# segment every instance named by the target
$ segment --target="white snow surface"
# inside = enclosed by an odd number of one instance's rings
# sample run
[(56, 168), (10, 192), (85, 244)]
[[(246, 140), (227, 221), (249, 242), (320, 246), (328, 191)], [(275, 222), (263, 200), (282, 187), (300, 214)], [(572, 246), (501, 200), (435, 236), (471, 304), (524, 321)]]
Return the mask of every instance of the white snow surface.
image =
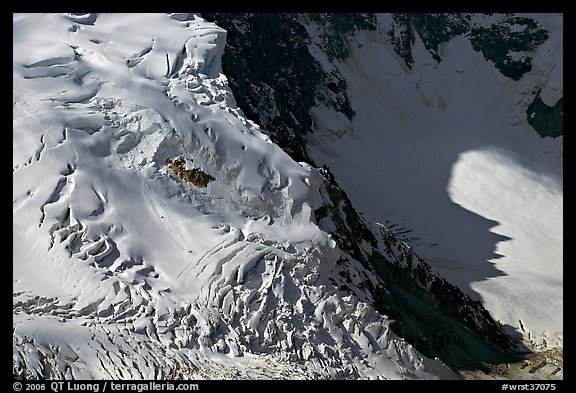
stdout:
[[(456, 378), (455, 374), (437, 360), (428, 359), (390, 331), (388, 320), (366, 303), (337, 289), (341, 279), (333, 270), (340, 253), (333, 240), (311, 220), (311, 212), (321, 204), (321, 175), (313, 168), (293, 161), (238, 109), (220, 66), (226, 31), (196, 16), (185, 14), (13, 14), (13, 355), (15, 372), (26, 370), (28, 377), (93, 379), (212, 378), (351, 378), (418, 379)], [(185, 158), (187, 169), (198, 168), (215, 178), (205, 189), (181, 181), (167, 166), (166, 159)]]
[[(330, 109), (319, 106), (312, 111), (321, 131), (311, 137), (309, 152), (317, 165), (327, 164), (355, 207), (369, 221), (387, 226), (414, 246), (415, 251), (443, 276), (473, 298), (481, 301), (495, 319), (501, 321), (511, 334), (524, 336), (526, 345), (534, 349), (561, 346), (563, 338), (563, 138), (541, 138), (526, 122), (526, 109), (536, 91), (542, 89), (542, 99), (551, 106), (562, 96), (562, 15), (545, 14), (537, 18), (548, 30), (549, 36), (534, 56), (533, 69), (518, 82), (506, 78), (479, 52), (475, 52), (466, 38), (460, 35), (439, 47), (442, 62), (436, 63), (417, 35), (413, 51), (413, 70), (408, 69), (381, 32), (362, 32), (351, 39), (351, 57), (336, 65), (347, 81), (352, 107), (356, 114), (352, 121), (335, 122)], [(387, 15), (379, 15), (379, 28), (385, 31), (390, 22)], [(335, 65), (324, 63), (326, 70)], [(318, 51), (311, 45), (312, 55)]]

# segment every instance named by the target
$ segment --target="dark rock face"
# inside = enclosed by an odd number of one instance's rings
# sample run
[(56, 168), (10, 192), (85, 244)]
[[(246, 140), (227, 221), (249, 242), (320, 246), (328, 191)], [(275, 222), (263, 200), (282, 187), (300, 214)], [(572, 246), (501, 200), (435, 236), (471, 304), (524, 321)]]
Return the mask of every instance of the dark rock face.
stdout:
[(486, 59), (492, 61), (502, 74), (514, 80), (519, 80), (526, 73), (532, 69), (532, 54), (548, 37), (547, 32), (538, 23), (531, 19), (511, 16), (507, 16), (499, 23), (486, 27), (480, 27), (472, 26), (470, 33), (470, 39), (474, 49), (483, 53)]
[[(474, 50), (482, 52), (486, 60), (493, 62), (495, 66), (503, 75), (516, 81), (532, 70), (532, 55), (548, 38), (548, 33), (539, 23), (529, 18), (506, 15), (498, 22), (487, 26), (480, 26), (473, 23), (470, 14), (396, 13), (392, 15), (394, 21), (391, 29), (387, 33), (395, 51), (410, 69), (413, 65), (412, 48), (417, 34), (421, 38), (426, 48), (437, 62), (443, 61), (438, 53), (438, 46), (461, 34), (468, 37)], [(556, 137), (563, 134), (563, 102), (562, 98), (552, 109), (545, 105), (537, 95), (527, 110), (527, 122), (542, 136)]]
[[(336, 69), (327, 70), (311, 55), (308, 47), (312, 41), (306, 27), (313, 26), (318, 32), (321, 48), (329, 62), (347, 59), (349, 52), (348, 38), (356, 32), (377, 30), (376, 15), (348, 13), (326, 14), (291, 14), (287, 13), (257, 14), (214, 14), (206, 13), (202, 15), (227, 30), (227, 44), (223, 59), (223, 69), (229, 80), (239, 105), (247, 115), (269, 131), (274, 142), (284, 148), (295, 160), (311, 162), (306, 152), (306, 134), (314, 132), (315, 125), (309, 111), (313, 107), (321, 103), (340, 112), (350, 119), (354, 116), (346, 91), (346, 82)], [(481, 52), (505, 76), (517, 81), (532, 68), (532, 55), (548, 37), (546, 30), (533, 19), (503, 14), (496, 23), (480, 26), (474, 22), (471, 14), (453, 13), (393, 13), (393, 25), (385, 33), (395, 51), (410, 70), (413, 65), (412, 49), (417, 35), (437, 62), (442, 62), (439, 47), (457, 35), (464, 35), (469, 39), (474, 50)], [(546, 125), (527, 119), (541, 136), (554, 136), (558, 131), (543, 131)], [(537, 105), (528, 111), (529, 117), (536, 110), (545, 110), (537, 117), (548, 119), (546, 109)], [(555, 107), (553, 118), (563, 120), (563, 106)]]
[(398, 13), (393, 14), (394, 24), (388, 35), (396, 52), (404, 61), (409, 68), (413, 66), (412, 47), (415, 41), (416, 34), (421, 38), (426, 48), (437, 62), (443, 61), (438, 53), (439, 45), (446, 42), (458, 35), (464, 35), (469, 38), (474, 50), (482, 52), (486, 59), (493, 62), (500, 72), (505, 76), (515, 80), (519, 79), (532, 68), (531, 59), (532, 54), (548, 37), (546, 30), (532, 19), (512, 16), (506, 16), (499, 22), (486, 27), (474, 25), (470, 14)]
[(458, 35), (464, 34), (470, 29), (470, 15), (462, 14), (422, 13), (396, 13), (392, 15), (394, 23), (388, 35), (393, 45), (395, 51), (404, 61), (409, 68), (413, 66), (412, 47), (415, 41), (416, 33), (420, 36), (426, 48), (437, 62), (442, 61), (437, 52), (440, 44), (447, 42), (452, 38)]
[[(513, 344), (480, 303), (472, 301), (467, 295), (432, 271), (431, 267), (386, 228), (373, 228), (360, 217), (328, 169), (323, 168), (326, 184), (322, 191), (325, 204), (314, 213), (319, 226), (330, 232), (344, 254), (337, 266), (344, 282), (339, 289), (358, 294), (359, 290), (370, 299), (377, 310), (391, 317), (393, 330), (428, 357), (438, 357), (454, 369), (481, 367), (485, 363), (509, 362), (519, 355), (511, 350)], [(296, 160), (314, 164), (306, 152), (306, 135), (316, 130), (310, 109), (322, 103), (351, 119), (354, 115), (346, 91), (346, 82), (335, 67), (327, 67), (310, 54), (310, 45), (317, 45), (329, 62), (342, 61), (349, 56), (349, 37), (360, 30), (373, 31), (377, 29), (376, 16), (363, 14), (201, 14), (228, 31), (227, 44), (223, 58), (223, 68), (239, 105), (247, 115), (269, 131), (273, 140)], [(410, 70), (413, 65), (412, 49), (417, 35), (437, 62), (442, 62), (440, 46), (457, 35), (464, 35), (469, 39), (474, 50), (479, 51), (506, 77), (517, 80), (531, 70), (531, 55), (548, 37), (547, 32), (534, 20), (507, 15), (496, 18), (499, 22), (481, 26), (474, 24), (471, 14), (392, 14), (392, 25), (388, 31), (383, 32), (396, 52)], [(562, 99), (552, 108), (545, 106), (537, 96), (527, 112), (529, 123), (543, 136), (555, 136), (562, 131)], [(357, 261), (378, 278), (378, 286), (366, 279), (358, 285), (353, 283), (349, 274), (352, 261)]]
[(370, 14), (344, 13), (338, 13), (334, 14), (302, 14), (300, 19), (306, 23), (312, 23), (317, 26), (322, 30), (321, 36), (322, 45), (329, 61), (338, 60), (345, 60), (349, 55), (349, 46), (347, 36), (355, 32), (376, 30), (376, 19), (374, 15)]
[(554, 138), (563, 135), (563, 98), (560, 98), (553, 107), (550, 107), (545, 104), (538, 93), (531, 104), (527, 107), (527, 122), (543, 137), (552, 137)]
[[(383, 227), (372, 231), (353, 207), (345, 192), (339, 187), (329, 169), (323, 168), (322, 172), (326, 179), (324, 194), (325, 205), (315, 211), (315, 217), (319, 226), (330, 233), (345, 253), (337, 265), (340, 274), (347, 282), (342, 289), (352, 292), (360, 290), (365, 292), (377, 310), (391, 319), (394, 332), (406, 339), (427, 357), (437, 357), (454, 369), (483, 368), (485, 364), (512, 361), (521, 356), (511, 351), (513, 343), (503, 332), (480, 302), (475, 302), (457, 288), (433, 272), (431, 267), (423, 260), (405, 243), (397, 239), (392, 232)], [(349, 267), (353, 258), (378, 277), (379, 284), (375, 285), (367, 278), (354, 287), (349, 275)]]
[(326, 25), (326, 42), (330, 42), (331, 48), (328, 52), (332, 58), (340, 58), (348, 53), (343, 48), (342, 28), (346, 31), (355, 28), (358, 21), (363, 25), (368, 25), (359, 17), (331, 16), (307, 14), (208, 14), (204, 13), (203, 17), (216, 23), (227, 31), (227, 44), (222, 61), (224, 72), (227, 76), (240, 108), (251, 118), (270, 131), (272, 140), (283, 148), (297, 161), (310, 161), (305, 149), (306, 143), (303, 135), (313, 132), (314, 126), (309, 110), (320, 102), (345, 114), (350, 118), (353, 114), (346, 92), (346, 81), (336, 72), (327, 73), (308, 50), (309, 39), (303, 20), (309, 19)]

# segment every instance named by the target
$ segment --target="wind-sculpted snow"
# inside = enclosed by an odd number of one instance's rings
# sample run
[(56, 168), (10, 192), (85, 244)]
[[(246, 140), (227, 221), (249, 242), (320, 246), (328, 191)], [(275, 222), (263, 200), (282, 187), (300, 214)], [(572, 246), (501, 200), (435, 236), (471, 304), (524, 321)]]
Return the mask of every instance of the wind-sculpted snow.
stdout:
[[(454, 374), (439, 361), (427, 359), (389, 330), (389, 320), (360, 299), (338, 288), (343, 279), (333, 269), (341, 253), (330, 236), (315, 225), (312, 212), (321, 205), (322, 174), (312, 167), (295, 162), (237, 108), (219, 64), (227, 32), (193, 15), (129, 14), (42, 15), (28, 14), (13, 17), (13, 319), (13, 373), (31, 378), (117, 378), (132, 379), (173, 378), (454, 378)], [(194, 169), (213, 178), (204, 187), (183, 181), (167, 165), (178, 158), (186, 170)]]

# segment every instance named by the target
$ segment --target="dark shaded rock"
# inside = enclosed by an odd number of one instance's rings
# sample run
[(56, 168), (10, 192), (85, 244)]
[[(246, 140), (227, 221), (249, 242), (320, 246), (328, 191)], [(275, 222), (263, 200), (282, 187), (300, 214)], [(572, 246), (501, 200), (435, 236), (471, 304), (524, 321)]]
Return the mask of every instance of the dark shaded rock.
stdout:
[(553, 107), (550, 107), (545, 104), (538, 93), (535, 97), (533, 101), (528, 107), (526, 112), (528, 123), (543, 137), (551, 137), (555, 138), (563, 135), (563, 98), (560, 98)]
[[(377, 276), (380, 284), (374, 285), (368, 278), (359, 285), (360, 289), (367, 291), (374, 307), (392, 320), (391, 326), (395, 333), (404, 338), (426, 356), (439, 358), (453, 369), (484, 369), (485, 365), (519, 360), (523, 355), (512, 350), (513, 344), (483, 306), (441, 277), (405, 243), (401, 241), (390, 231), (383, 227), (379, 231), (372, 231), (353, 207), (345, 192), (341, 190), (327, 167), (321, 170), (326, 179), (324, 194), (325, 205), (315, 211), (315, 217), (320, 227), (329, 232), (343, 251)], [(347, 270), (349, 263), (345, 257), (337, 264), (340, 276), (347, 279), (346, 290), (352, 284)]]
[(470, 39), (474, 50), (481, 51), (486, 59), (493, 62), (500, 72), (504, 75), (514, 80), (518, 80), (526, 73), (532, 69), (532, 54), (548, 37), (548, 33), (533, 19), (512, 16), (508, 16), (498, 23), (487, 27), (472, 27), (470, 34)]

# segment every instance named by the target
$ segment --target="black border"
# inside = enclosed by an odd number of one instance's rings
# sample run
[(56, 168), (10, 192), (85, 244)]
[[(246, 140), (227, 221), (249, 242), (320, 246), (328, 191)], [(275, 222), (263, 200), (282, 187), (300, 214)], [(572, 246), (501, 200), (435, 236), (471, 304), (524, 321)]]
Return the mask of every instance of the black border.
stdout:
[[(558, 12), (571, 16), (568, 0), (558, 1), (546, 1), (516, 4), (504, 1), (491, 0), (473, 3), (462, 1), (429, 1), (425, 3), (381, 0), (320, 3), (312, 1), (269, 2), (265, 3), (240, 1), (232, 3), (217, 3), (212, 0), (206, 0), (202, 3), (193, 2), (176, 6), (164, 4), (169, 12), (178, 12), (188, 9), (196, 13), (209, 12), (496, 12), (500, 13), (513, 12), (532, 12), (543, 13)], [(570, 334), (564, 336), (564, 380), (468, 380), (454, 381), (440, 380), (436, 381), (424, 380), (409, 381), (405, 380), (372, 381), (360, 380), (349, 381), (343, 380), (200, 380), (192, 382), (199, 385), (199, 392), (215, 389), (257, 389), (268, 390), (279, 387), (290, 389), (334, 389), (379, 388), (438, 389), (462, 392), (462, 389), (477, 389), (483, 392), (504, 392), (502, 386), (513, 384), (527, 386), (516, 390), (553, 390), (549, 388), (531, 389), (530, 385), (554, 384), (556, 392), (565, 391), (570, 385), (573, 392), (576, 386), (572, 363), (573, 340)], [(64, 4), (60, 3), (30, 3), (20, 2), (11, 4), (12, 12), (52, 12), (56, 11), (69, 12), (71, 7), (74, 11), (95, 11), (91, 8), (103, 9), (109, 12), (133, 12), (134, 7), (139, 12), (167, 12), (159, 9), (159, 3), (138, 3), (120, 2), (104, 4), (100, 3), (89, 4), (85, 3)], [(24, 386), (32, 384), (45, 386), (43, 391), (50, 391), (50, 384), (62, 380), (38, 381), (18, 381), (11, 377), (9, 382), (11, 391), (15, 391), (14, 384), (18, 382)], [(7, 356), (6, 369), (7, 376), (12, 374), (12, 363), (9, 359), (10, 347), (2, 351)], [(573, 276), (571, 272), (572, 264), (568, 263), (563, 265), (570, 268), (564, 275), (570, 280)], [(103, 381), (79, 380), (75, 382), (98, 383), (102, 392)], [(567, 115), (564, 128), (574, 129), (566, 126), (571, 123), (572, 117)], [(571, 195), (572, 182), (568, 182), (567, 193), (569, 200)], [(572, 139), (570, 130), (567, 139), (563, 136), (564, 140), (570, 145)], [(136, 383), (145, 381), (113, 381), (125, 384)], [(572, 77), (570, 71), (565, 76), (565, 85)], [(8, 293), (10, 287), (6, 285), (5, 299), (12, 298)], [(563, 89), (569, 93), (566, 102), (570, 106), (570, 89)], [(10, 326), (4, 322), (3, 328), (12, 333)], [(564, 286), (564, 299), (572, 300), (565, 295), (570, 294)], [(564, 159), (570, 162), (573, 156), (569, 153)], [(564, 31), (564, 38), (574, 36)], [(6, 332), (6, 347), (9, 340)], [(170, 381), (177, 385), (182, 382)], [(569, 23), (568, 31), (573, 29)], [(567, 167), (574, 168), (573, 164)], [(156, 381), (162, 383), (167, 381)]]

